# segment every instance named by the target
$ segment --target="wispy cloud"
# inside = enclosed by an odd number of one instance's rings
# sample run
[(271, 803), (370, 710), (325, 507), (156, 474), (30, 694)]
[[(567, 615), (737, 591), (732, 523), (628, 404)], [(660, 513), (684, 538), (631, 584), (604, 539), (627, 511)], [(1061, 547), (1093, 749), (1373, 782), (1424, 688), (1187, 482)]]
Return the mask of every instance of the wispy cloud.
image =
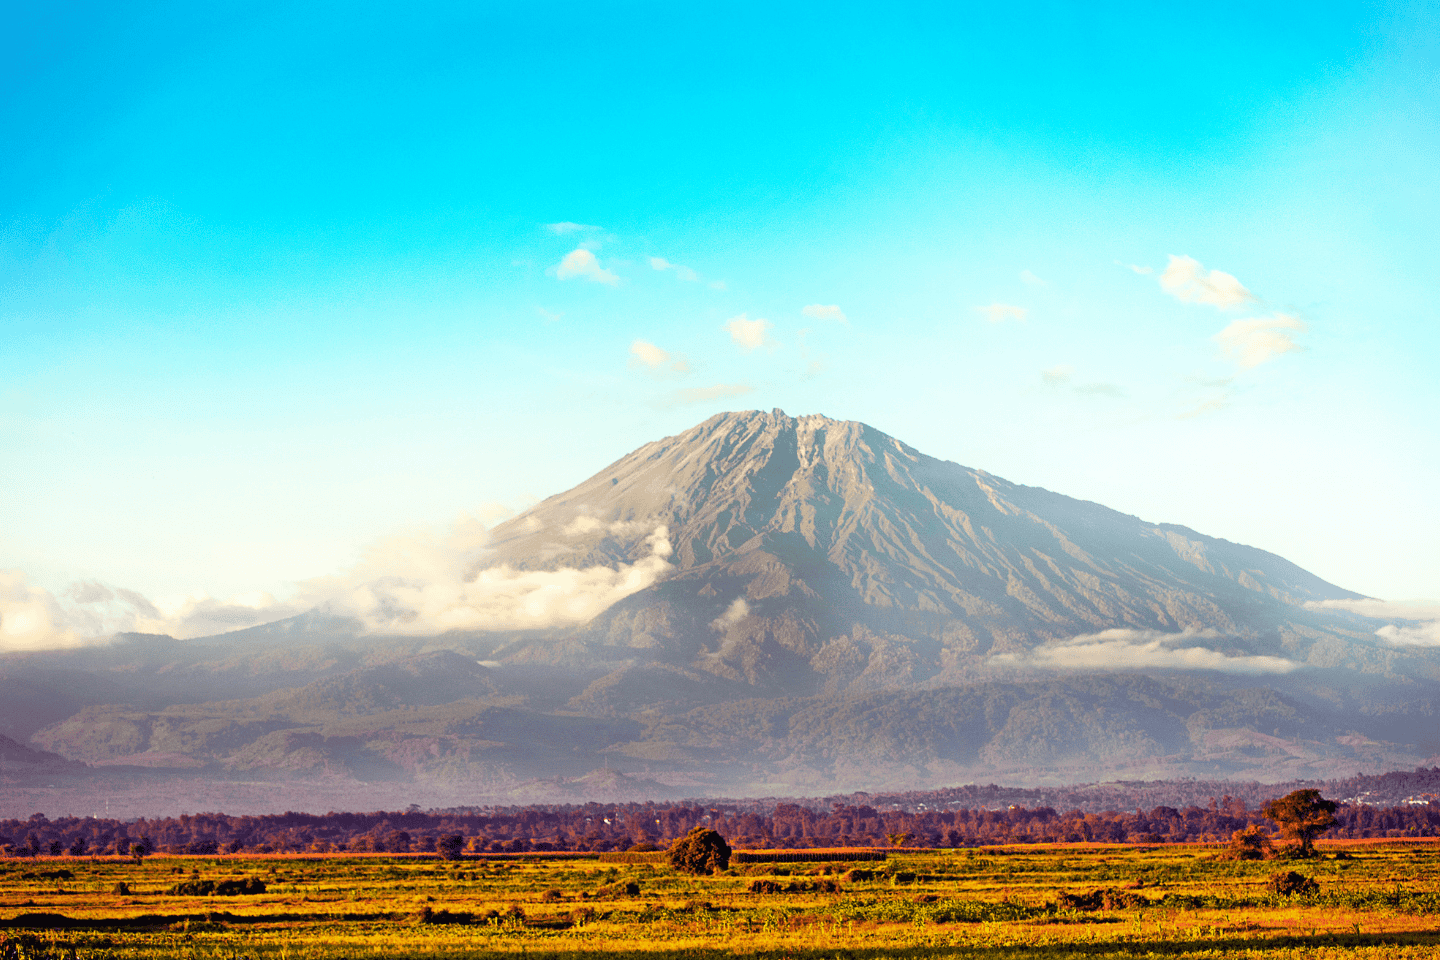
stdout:
[(118, 632), (160, 633), (184, 638), (226, 632), (294, 615), (306, 608), (293, 602), (277, 602), (273, 596), (259, 591), (221, 599), (202, 595), (153, 602), (139, 593), (90, 580), (73, 585), (58, 597), (41, 587), (30, 584), (21, 570), (0, 571), (0, 650), (61, 648), (97, 643)]
[(1068, 385), (1072, 378), (1074, 372), (1073, 367), (1066, 365), (1058, 365), (1040, 372), (1043, 382), (1051, 386), (1059, 386)]
[(1164, 292), (1183, 302), (1200, 303), (1222, 308), (1238, 307), (1258, 300), (1234, 275), (1217, 270), (1206, 270), (1199, 262), (1188, 256), (1170, 255), (1168, 265), (1158, 279), (1159, 285)]
[(620, 282), (619, 277), (601, 266), (594, 253), (587, 249), (578, 248), (565, 255), (556, 269), (556, 276), (562, 280), (577, 278), (612, 286), (618, 286)]
[(1024, 322), (1029, 314), (1027, 308), (997, 302), (986, 306), (977, 306), (972, 309), (981, 314), (986, 321), (993, 324), (1008, 321)]
[(838, 305), (809, 304), (801, 309), (802, 315), (815, 319), (835, 321), (844, 324), (848, 324), (848, 318)]
[(741, 620), (750, 615), (750, 609), (748, 603), (743, 596), (738, 596), (719, 617), (712, 621), (710, 625), (712, 629), (722, 632)]
[(567, 221), (545, 224), (544, 228), (553, 234), (562, 235), (579, 232), (597, 231), (603, 228), (593, 225), (583, 224)]
[(540, 307), (535, 307), (536, 312), (546, 324), (551, 324), (563, 318), (563, 312), (552, 312)]
[(1300, 664), (1278, 657), (1227, 653), (1203, 645), (1198, 641), (1215, 641), (1219, 636), (1212, 630), (1187, 630), (1179, 632), (1118, 628), (1043, 645), (1024, 655), (1004, 654), (989, 659), (996, 666), (1022, 666), (1061, 670), (1112, 671), (1151, 669), (1207, 670), (1250, 675), (1291, 672)]
[(1377, 628), (1375, 635), (1390, 645), (1400, 647), (1440, 647), (1440, 603), (1432, 601), (1388, 601), (1370, 598), (1366, 599), (1313, 601), (1305, 603), (1307, 609), (1345, 611), (1372, 619), (1396, 621)]
[(1293, 338), (1293, 334), (1307, 332), (1308, 326), (1296, 316), (1279, 313), (1270, 316), (1235, 320), (1213, 337), (1226, 356), (1242, 368), (1252, 368), (1282, 354), (1303, 349)]
[[(672, 271), (681, 281), (696, 283), (702, 282), (703, 278), (698, 272), (689, 267), (673, 263), (662, 257), (649, 257), (649, 262), (652, 268), (657, 271)], [(725, 284), (721, 281), (713, 281), (707, 285), (712, 289), (725, 290)]]
[(718, 384), (707, 387), (689, 388), (676, 391), (668, 397), (669, 405), (679, 405), (697, 403), (720, 399), (740, 396), (753, 392), (754, 387), (746, 383)]
[(1151, 275), (1155, 272), (1151, 266), (1132, 264), (1127, 264), (1115, 259), (1114, 263), (1118, 266), (1122, 266), (1139, 275)]
[(667, 369), (676, 373), (685, 373), (689, 371), (688, 361), (681, 357), (675, 357), (667, 351), (648, 341), (637, 338), (630, 346), (631, 362), (635, 365), (646, 367), (653, 370)]
[(745, 312), (728, 320), (722, 327), (730, 334), (732, 340), (745, 351), (749, 352), (761, 347), (774, 346), (767, 333), (774, 326), (769, 320), (761, 318), (750, 319)]
[[(634, 563), (537, 571), (485, 566), (491, 539), (486, 525), (468, 516), (448, 527), (398, 534), (372, 543), (356, 566), (335, 575), (301, 582), (294, 595), (282, 601), (262, 592), (221, 599), (202, 596), (153, 602), (137, 594), (92, 581), (76, 585), (59, 597), (28, 583), (21, 571), (0, 571), (0, 650), (60, 648), (100, 642), (120, 631), (165, 634), (179, 638), (207, 636), (283, 619), (314, 608), (358, 620), (366, 631), (422, 636), (453, 630), (499, 630), (571, 626), (587, 621), (617, 601), (673, 573), (667, 527), (657, 525), (640, 544), (646, 554)], [(639, 537), (645, 532), (633, 523), (597, 523), (610, 532)]]
[(1092, 396), (1123, 397), (1125, 392), (1117, 385), (1105, 382), (1077, 382), (1074, 377), (1074, 368), (1067, 365), (1058, 365), (1042, 371), (1040, 375), (1043, 382), (1047, 387), (1065, 389), (1077, 394)]
[(1198, 402), (1194, 402), (1179, 413), (1175, 415), (1175, 419), (1184, 420), (1196, 418), (1225, 409), (1230, 405), (1230, 393), (1226, 391), (1219, 395)]
[(1043, 287), (1048, 286), (1048, 281), (1041, 278), (1028, 269), (1024, 269), (1019, 274), (1019, 279), (1024, 283), (1030, 286)]
[(680, 280), (688, 282), (699, 282), (701, 278), (697, 272), (688, 267), (671, 263), (663, 258), (650, 256), (649, 261), (653, 269), (659, 271), (673, 271)]

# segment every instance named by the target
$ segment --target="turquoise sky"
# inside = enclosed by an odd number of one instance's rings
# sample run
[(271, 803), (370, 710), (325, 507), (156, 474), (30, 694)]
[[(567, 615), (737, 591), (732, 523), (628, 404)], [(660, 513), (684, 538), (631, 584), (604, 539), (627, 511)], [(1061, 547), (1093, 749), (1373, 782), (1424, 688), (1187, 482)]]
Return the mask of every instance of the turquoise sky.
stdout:
[(488, 518), (569, 487), (635, 447), (724, 410), (756, 407), (863, 420), (937, 457), (1279, 553), (1339, 585), (1382, 598), (1440, 597), (1440, 338), (1435, 300), (1440, 287), (1440, 17), (1434, 4), (802, 4), (220, 4), (9, 4), (0, 32), (0, 552), (12, 588), (62, 593), (83, 579), (163, 597), (287, 591), (293, 582), (346, 568), (376, 537), (473, 513)]

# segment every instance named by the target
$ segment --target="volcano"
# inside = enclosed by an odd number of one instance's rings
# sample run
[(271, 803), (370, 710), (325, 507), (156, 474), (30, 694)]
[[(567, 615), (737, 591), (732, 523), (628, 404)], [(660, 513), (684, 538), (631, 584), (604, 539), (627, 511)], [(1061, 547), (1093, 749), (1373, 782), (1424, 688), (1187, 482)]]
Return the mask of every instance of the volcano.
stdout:
[(103, 648), (0, 657), (0, 685), (20, 707), (0, 707), (0, 732), (114, 777), (277, 780), (291, 785), (265, 789), (299, 810), (345, 785), (347, 803), (379, 805), (398, 795), (433, 803), (528, 797), (563, 782), (568, 800), (596, 784), (658, 784), (675, 795), (818, 793), (940, 786), (982, 778), (1020, 784), (1157, 776), (1290, 778), (1392, 769), (1436, 759), (1440, 663), (1432, 649), (1394, 647), (1376, 635), (1377, 623), (1323, 605), (1360, 598), (1271, 553), (1123, 513), (928, 456), (866, 424), (776, 412), (731, 412), (637, 449), (580, 484), (495, 527), (485, 552), (469, 557), (457, 583), (604, 582), (603, 602), (565, 620), (494, 624), (472, 608), (460, 628), (424, 634), (400, 592), (385, 601), (396, 630), (326, 610), (210, 638), (121, 637)]
[(987, 661), (1026, 663), (1035, 650), (1105, 633), (1112, 640), (1178, 641), (1215, 652), (1241, 670), (1261, 656), (1294, 663), (1335, 654), (1315, 644), (1335, 635), (1335, 622), (1305, 609), (1308, 602), (1360, 598), (1271, 553), (1209, 537), (1178, 525), (1159, 524), (930, 457), (867, 425), (815, 416), (789, 417), (778, 411), (721, 414), (682, 434), (643, 446), (576, 487), (497, 527), (490, 565), (549, 570), (641, 561), (651, 552), (656, 531), (664, 531), (674, 571), (617, 603), (564, 643), (567, 650), (629, 647), (635, 658), (720, 676), (777, 695), (908, 685), (973, 676)]

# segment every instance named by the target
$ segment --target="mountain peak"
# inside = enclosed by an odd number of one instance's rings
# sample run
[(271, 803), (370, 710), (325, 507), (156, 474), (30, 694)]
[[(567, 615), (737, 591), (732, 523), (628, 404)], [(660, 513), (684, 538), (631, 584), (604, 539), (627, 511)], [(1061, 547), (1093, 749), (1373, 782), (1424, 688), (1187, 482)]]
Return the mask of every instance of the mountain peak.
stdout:
[[(719, 413), (685, 432), (644, 445), (580, 484), (497, 528), (492, 563), (523, 570), (560, 570), (650, 562), (655, 580), (602, 615), (588, 630), (625, 645), (657, 645), (672, 652), (674, 664), (722, 671), (745, 643), (778, 643), (806, 663), (838, 637), (890, 636), (949, 650), (952, 662), (1027, 651), (1041, 644), (1114, 629), (1219, 637), (1233, 649), (1267, 655), (1281, 651), (1283, 633), (1308, 601), (1354, 596), (1269, 553), (1138, 518), (925, 455), (870, 425), (815, 415), (792, 417), (778, 410)], [(729, 648), (717, 638), (741, 631)], [(737, 678), (755, 673), (728, 669)]]

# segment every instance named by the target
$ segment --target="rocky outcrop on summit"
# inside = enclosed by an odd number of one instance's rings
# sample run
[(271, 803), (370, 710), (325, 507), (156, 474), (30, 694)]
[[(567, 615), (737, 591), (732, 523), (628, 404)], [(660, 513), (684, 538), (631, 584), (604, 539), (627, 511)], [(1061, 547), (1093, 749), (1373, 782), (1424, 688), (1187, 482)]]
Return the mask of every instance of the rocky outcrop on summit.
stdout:
[(719, 415), (680, 435), (645, 445), (577, 486), (497, 528), (492, 562), (528, 570), (633, 562), (646, 555), (658, 527), (672, 546), (673, 574), (608, 609), (582, 635), (588, 644), (650, 651), (649, 658), (755, 684), (795, 690), (908, 686), (985, 655), (1022, 653), (1042, 643), (1117, 628), (1175, 633), (1201, 632), (1230, 649), (1248, 653), (1295, 652), (1296, 640), (1314, 628), (1302, 603), (1355, 596), (1274, 555), (1167, 524), (1158, 524), (933, 458), (865, 424), (754, 411)]

